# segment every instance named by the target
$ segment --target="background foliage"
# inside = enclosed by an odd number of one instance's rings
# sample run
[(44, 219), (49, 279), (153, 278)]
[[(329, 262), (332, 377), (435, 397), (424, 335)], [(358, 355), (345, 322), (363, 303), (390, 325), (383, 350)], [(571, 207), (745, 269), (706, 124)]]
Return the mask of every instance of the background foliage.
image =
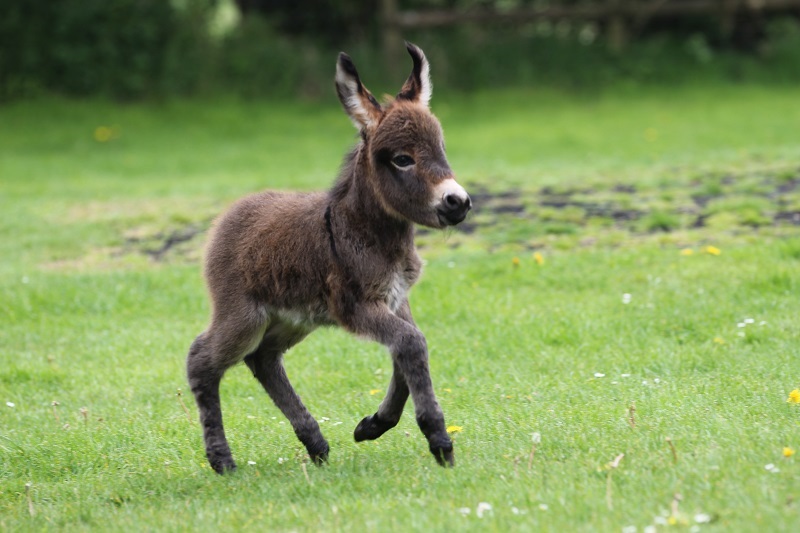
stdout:
[[(329, 89), (333, 58), (340, 49), (347, 49), (378, 84), (388, 82), (390, 69), (382, 56), (378, 1), (325, 2), (270, 0), (230, 0), (66, 0), (58, 2), (31, 2), (24, 0), (6, 0), (0, 4), (0, 98), (30, 97), (45, 92), (77, 96), (99, 95), (125, 99), (231, 92), (250, 97), (285, 95), (316, 96)], [(404, 37), (421, 43), (437, 68), (437, 86), (464, 89), (493, 86), (536, 84), (584, 90), (622, 83), (677, 83), (688, 79), (705, 78), (739, 81), (797, 82), (800, 78), (800, 27), (796, 17), (778, 17), (748, 22), (744, 30), (723, 32), (716, 18), (698, 16), (641, 25), (623, 54), (610, 52), (605, 42), (605, 27), (595, 22), (540, 22), (523, 25), (479, 24), (407, 32)], [(477, 2), (470, 0), (406, 0), (398, 3), (404, 10), (491, 5), (503, 10), (531, 3), (523, 1)]]

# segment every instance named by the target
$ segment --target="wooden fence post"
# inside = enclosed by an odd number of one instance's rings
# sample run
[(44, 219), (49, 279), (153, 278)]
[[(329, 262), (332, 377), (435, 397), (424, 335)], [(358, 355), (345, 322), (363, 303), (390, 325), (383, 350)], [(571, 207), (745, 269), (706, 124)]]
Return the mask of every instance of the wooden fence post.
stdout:
[(627, 43), (628, 32), (627, 31), (627, 14), (625, 8), (625, 0), (612, 0), (610, 14), (608, 21), (608, 45), (612, 52), (618, 53), (622, 51)]
[(384, 60), (386, 64), (386, 71), (391, 77), (399, 73), (399, 59), (402, 48), (402, 37), (398, 23), (398, 12), (397, 0), (381, 0), (382, 43)]

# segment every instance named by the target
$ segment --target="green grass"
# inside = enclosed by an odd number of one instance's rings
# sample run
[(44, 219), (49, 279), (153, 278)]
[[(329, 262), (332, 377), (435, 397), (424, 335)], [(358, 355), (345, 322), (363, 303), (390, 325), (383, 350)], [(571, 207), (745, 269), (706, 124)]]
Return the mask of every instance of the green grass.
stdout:
[[(518, 530), (619, 531), (667, 520), (675, 508), (676, 527), (658, 525), (659, 530), (788, 531), (800, 520), (800, 464), (781, 455), (785, 445), (800, 450), (800, 406), (786, 403), (790, 390), (800, 387), (798, 345), (800, 242), (796, 227), (777, 215), (800, 209), (797, 189), (800, 110), (795, 89), (715, 86), (599, 95), (592, 99), (543, 92), (509, 91), (452, 97), (437, 93), (433, 106), (444, 124), (452, 166), (471, 191), (482, 191), (469, 232), (425, 233), (420, 237), (427, 270), (411, 297), (416, 319), (428, 338), (433, 377), (448, 424), (456, 425), (456, 469), (437, 468), (409, 410), (398, 427), (374, 443), (353, 443), (352, 428), (377, 407), (392, 367), (383, 349), (334, 330), (318, 330), (286, 356), (289, 375), (332, 445), (330, 464), (320, 470), (307, 463), (291, 429), (244, 367), (233, 368), (222, 384), (224, 419), (240, 472), (220, 478), (207, 467), (192, 399), (185, 394), (184, 359), (190, 341), (204, 328), (209, 310), (197, 260), (209, 220), (241, 194), (264, 188), (325, 188), (356, 133), (333, 100), (312, 104), (217, 101), (129, 105), (51, 100), (19, 103), (0, 109), (0, 478), (0, 530), (332, 530)], [(154, 261), (148, 253), (188, 227), (198, 233)], [(112, 139), (101, 143), (93, 138), (97, 126), (112, 127)], [(493, 506), (481, 519), (475, 510), (481, 501)], [(529, 467), (533, 432), (542, 434)], [(555, 198), (566, 201), (564, 208), (540, 205)], [(711, 524), (695, 524), (698, 512), (710, 516)], [(633, 220), (614, 216), (619, 212), (638, 213)], [(606, 466), (624, 452), (617, 469)]]

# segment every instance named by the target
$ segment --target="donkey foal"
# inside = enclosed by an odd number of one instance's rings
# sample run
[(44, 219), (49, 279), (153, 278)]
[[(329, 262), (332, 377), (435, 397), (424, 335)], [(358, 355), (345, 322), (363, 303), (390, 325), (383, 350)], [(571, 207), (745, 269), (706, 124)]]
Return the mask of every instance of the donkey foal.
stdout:
[(428, 62), (421, 49), (407, 42), (414, 69), (395, 99), (381, 106), (361, 82), (351, 58), (342, 52), (338, 57), (335, 86), (342, 105), (360, 132), (360, 141), (346, 158), (336, 183), (329, 192), (308, 194), (265, 192), (242, 199), (217, 221), (207, 251), (205, 274), (213, 307), (211, 325), (192, 343), (187, 360), (188, 380), (198, 405), (208, 460), (217, 473), (236, 468), (223, 428), (219, 391), (220, 380), (227, 369), (243, 360), (290, 423), (313, 461), (321, 465), (330, 449), (318, 425), (292, 387), (282, 364), (282, 355), (318, 326), (338, 325), (355, 334), (375, 340), (388, 348), (393, 358), (393, 373), (387, 394), (376, 413), (363, 419), (354, 430), (355, 441), (376, 439), (397, 424), (408, 397), (412, 397), (418, 424), (439, 464), (454, 465), (453, 448), (432, 386), (425, 338), (413, 321), (406, 293), (420, 276), (421, 262), (414, 248), (414, 223), (436, 228), (460, 224), (472, 206), (469, 196), (455, 180), (446, 158), (441, 125), (428, 109), (431, 92)]

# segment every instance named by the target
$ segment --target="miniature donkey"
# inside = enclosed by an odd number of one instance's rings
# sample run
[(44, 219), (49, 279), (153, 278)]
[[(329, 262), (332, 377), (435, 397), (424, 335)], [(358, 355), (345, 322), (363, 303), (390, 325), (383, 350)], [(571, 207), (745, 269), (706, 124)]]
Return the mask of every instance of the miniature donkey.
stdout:
[(351, 58), (342, 52), (338, 58), (335, 83), (340, 102), (360, 132), (360, 141), (346, 158), (335, 186), (327, 193), (262, 192), (240, 200), (216, 223), (207, 252), (205, 274), (213, 306), (211, 325), (193, 342), (188, 355), (188, 379), (199, 409), (207, 457), (213, 469), (219, 473), (236, 468), (223, 428), (219, 391), (221, 378), (227, 369), (243, 360), (287, 419), (315, 464), (325, 462), (330, 448), (318, 425), (291, 386), (282, 363), (283, 354), (318, 326), (338, 325), (355, 334), (377, 341), (390, 349), (394, 370), (386, 395), (376, 413), (363, 419), (354, 430), (355, 441), (375, 440), (398, 423), (409, 393), (414, 401), (416, 419), (439, 465), (454, 465), (452, 443), (446, 431), (443, 413), (435, 397), (429, 370), (426, 340), (413, 321), (406, 293), (420, 276), (421, 262), (414, 248), (414, 223), (438, 229), (460, 223), (471, 208), (471, 198), (456, 181), (447, 161), (441, 126), (427, 106), (431, 96), (428, 61), (420, 48), (406, 43), (414, 64), (412, 72), (395, 99), (381, 106), (361, 82)]

